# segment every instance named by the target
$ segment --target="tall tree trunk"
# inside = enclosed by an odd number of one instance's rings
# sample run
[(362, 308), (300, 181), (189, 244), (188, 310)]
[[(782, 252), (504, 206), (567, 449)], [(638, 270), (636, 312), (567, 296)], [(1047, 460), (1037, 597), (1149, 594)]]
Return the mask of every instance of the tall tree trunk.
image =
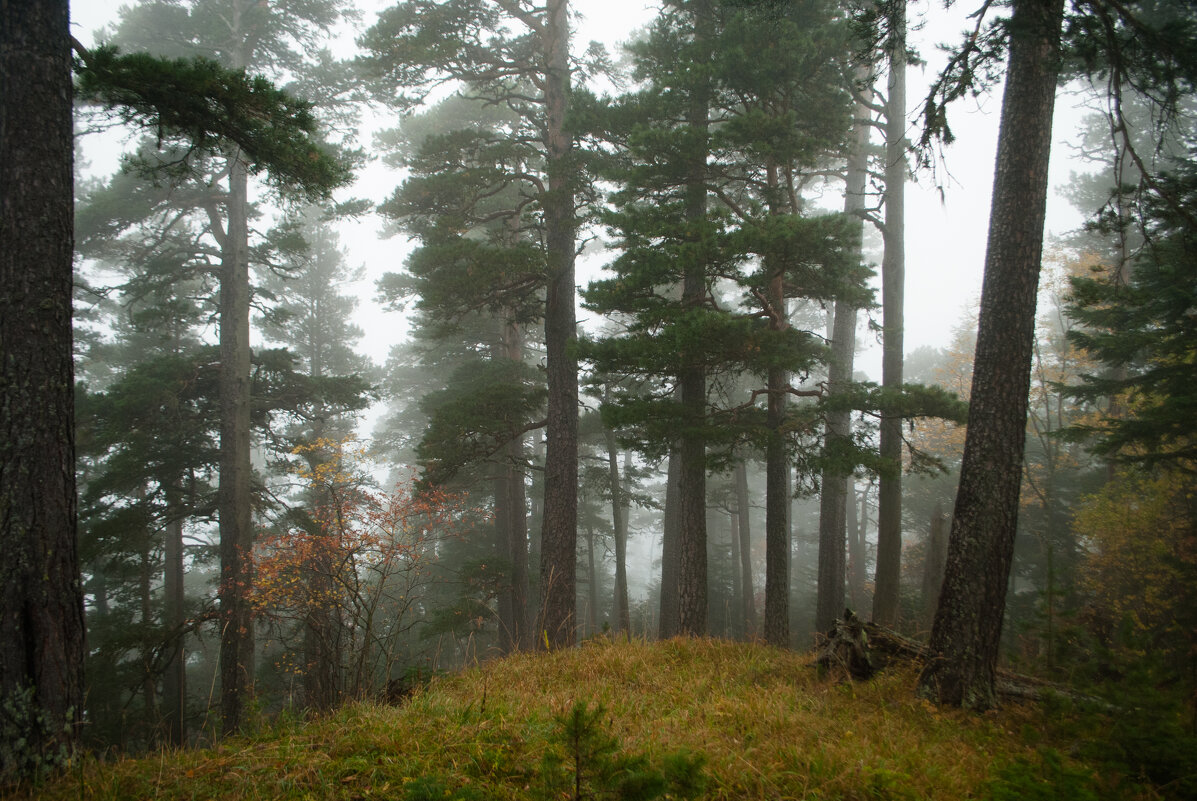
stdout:
[[(788, 647), (790, 643), (789, 619), (791, 538), (790, 516), (789, 466), (784, 432), (790, 375), (783, 368), (771, 367), (767, 370), (766, 457), (766, 517), (765, 526), (766, 560), (764, 634), (766, 642), (779, 647)], [(766, 290), (767, 310), (770, 328), (778, 333), (789, 328), (784, 271), (779, 267), (770, 265), (767, 259), (765, 265), (771, 276)], [(778, 185), (777, 166), (770, 162), (767, 166), (769, 187), (776, 193)], [(769, 213), (778, 215), (782, 211), (773, 205)]]
[[(679, 379), (679, 397), (683, 429), (680, 439), (679, 523), (680, 533), (678, 598), (679, 612), (679, 633), (702, 636), (708, 632), (708, 590), (706, 508), (706, 447), (704, 431), (706, 414), (706, 377), (701, 354), (682, 352)], [(691, 96), (686, 122), (697, 143), (690, 157), (685, 195), (685, 213), (697, 239), (706, 220), (707, 206), (707, 144), (709, 102), (707, 82), (701, 79)], [(698, 247), (684, 266), (682, 303), (689, 308), (700, 309), (706, 298), (706, 261)], [(711, 16), (707, 0), (698, 0), (693, 5), (694, 37), (699, 46), (709, 45)]]
[[(847, 506), (855, 500), (849, 500), (850, 476), (833, 464), (823, 468), (821, 482), (817, 594), (815, 627), (818, 632), (828, 632), (845, 607), (845, 550), (847, 531)], [(852, 245), (859, 260), (862, 248), (865, 195), (867, 188), (867, 163), (871, 118), (866, 90), (858, 87), (854, 126), (854, 137), (847, 161), (844, 212), (860, 219), (854, 224), (857, 240)], [(845, 301), (836, 301), (832, 329), (832, 350), (828, 376), (828, 393), (841, 392), (853, 379), (857, 309)], [(847, 443), (851, 433), (851, 412), (846, 410), (828, 413), (823, 451), (830, 455)], [(867, 71), (862, 69), (855, 74), (859, 81), (868, 81)]]
[(587, 526), (585, 535), (587, 552), (587, 617), (586, 636), (594, 636), (598, 631), (598, 578), (595, 549), (595, 532), (593, 528)]
[(0, 617), (0, 698), (4, 699), (2, 730), (14, 738), (0, 744), (0, 782), (31, 766), (10, 759), (24, 755), (50, 757), (59, 745), (74, 746), (83, 707), (84, 618), (76, 538), (72, 341), (73, 177), (72, 102), (67, 0), (28, 0), (0, 3), (0, 409)]
[[(626, 560), (626, 548), (628, 533), (628, 510), (624, 494), (618, 462), (617, 442), (613, 431), (604, 427), (605, 441), (608, 453), (608, 468), (611, 491), (612, 512), (615, 553), (615, 578), (614, 601), (616, 624), (616, 630), (629, 636), (631, 631)], [(609, 387), (606, 392), (609, 399)]]
[(744, 591), (740, 566), (740, 533), (739, 518), (735, 509), (730, 509), (729, 514), (730, 538), (730, 562), (732, 585), (732, 593), (728, 611), (729, 623), (728, 628), (733, 638), (738, 639), (744, 639), (747, 634), (742, 613), (743, 607), (743, 595)]
[(572, 138), (565, 125), (570, 86), (568, 0), (548, 0), (543, 48), (545, 55), (546, 157), (549, 180), (544, 209), (549, 277), (544, 321), (548, 399), (544, 510), (541, 549), (541, 608), (539, 626), (545, 644), (553, 648), (576, 643), (576, 581), (578, 445), (577, 440), (578, 406), (577, 362), (573, 346), (576, 340), (574, 179), (569, 161)]
[(679, 509), (681, 465), (680, 455), (677, 449), (671, 449), (668, 459), (665, 500), (662, 524), (662, 553), (661, 582), (659, 604), (658, 637), (663, 640), (676, 636), (680, 629), (678, 590), (680, 570), (680, 513)]
[[(492, 482), (494, 498), (494, 537), (493, 546), (496, 557), (504, 561), (508, 561), (512, 552), (512, 538), (510, 530), (513, 515), (510, 507), (512, 496), (510, 484), (512, 480), (512, 471), (509, 465), (500, 463), (496, 467), (496, 472)], [(510, 653), (518, 648), (518, 629), (515, 618), (514, 605), (514, 567), (510, 563), (505, 585), (498, 593), (497, 601), (498, 633), (498, 647), (503, 654)]]
[(227, 201), (227, 226), (223, 242), (220, 289), (220, 355), (219, 388), (221, 413), (218, 504), (221, 580), (219, 592), (221, 649), (220, 660), (222, 730), (228, 734), (241, 728), (244, 701), (253, 686), (253, 635), (251, 609), (247, 595), (251, 581), (251, 505), (250, 390), (251, 366), (250, 335), (250, 294), (248, 254), (248, 186), (246, 165), (238, 155), (230, 157), (229, 191)]
[[(303, 682), (304, 706), (317, 712), (332, 709), (336, 704), (339, 694), (341, 664), (340, 642), (341, 624), (336, 597), (337, 591), (333, 573), (332, 550), (322, 547), (317, 549), (311, 561), (307, 566), (309, 606), (304, 623), (304, 669)], [(322, 532), (317, 535), (323, 539), (333, 537), (333, 532)]]
[[(496, 543), (497, 554), (509, 565), (508, 585), (499, 598), (499, 611), (502, 647), (506, 652), (531, 648), (532, 643), (527, 615), (528, 578), (527, 507), (525, 477), (523, 468), (524, 450), (522, 435), (514, 438), (504, 446), (494, 483)], [(521, 363), (523, 356), (523, 345), (521, 333), (517, 324), (504, 320), (501, 324), (498, 357)]]
[(849, 479), (847, 490), (848, 497), (846, 521), (848, 540), (848, 605), (854, 610), (863, 609), (867, 601), (865, 587), (867, 579), (866, 550), (867, 514), (867, 502), (868, 488), (860, 494), (859, 508), (853, 480)]
[[(886, 136), (884, 253), (882, 266), (883, 327), (882, 386), (896, 393), (902, 386), (904, 347), (904, 188), (908, 170), (906, 154), (906, 3), (901, 0), (892, 6), (890, 39), (888, 45), (890, 66), (885, 127)], [(878, 547), (873, 619), (878, 624), (893, 627), (899, 618), (902, 538), (901, 519), (901, 496), (902, 422), (898, 414), (883, 413), (880, 428), (880, 456), (892, 464), (892, 472), (882, 473), (879, 484)]]
[(1014, 0), (1009, 61), (1002, 109), (991, 217), (965, 447), (950, 537), (945, 577), (929, 642), (930, 658), (919, 679), (919, 694), (941, 703), (985, 710), (995, 704), (994, 679), (1018, 513), (1037, 293), (1042, 247), (1055, 91), (1059, 71), (1063, 0)]
[(186, 708), (186, 669), (183, 631), (185, 620), (184, 558), (183, 539), (183, 518), (175, 511), (176, 516), (166, 524), (164, 551), (164, 623), (168, 638), (166, 658), (163, 677), (163, 709), (168, 741), (171, 745), (182, 746), (186, 738), (185, 720)]
[[(153, 532), (147, 528), (141, 532), (141, 546), (139, 556), (139, 621), (143, 630), (142, 657), (142, 689), (144, 701), (144, 721), (147, 725), (155, 727), (159, 723), (157, 699), (157, 677), (154, 667), (154, 644), (149, 641), (149, 633), (153, 630), (154, 620), (153, 578), (155, 572), (153, 560), (154, 551)], [(144, 487), (139, 487), (134, 495), (139, 503), (144, 503), (145, 499)]]
[(921, 624), (925, 630), (929, 630), (934, 618), (942, 584), (946, 559), (948, 539), (948, 523), (941, 506), (937, 504), (931, 519), (924, 557), (922, 581), (922, 607)]
[(734, 471), (739, 539), (738, 568), (741, 574), (742, 604), (740, 613), (743, 619), (744, 633), (749, 636), (755, 634), (757, 627), (752, 565), (750, 507), (746, 464), (742, 461), (737, 463)]
[(511, 566), (511, 597), (513, 629), (513, 646), (520, 651), (532, 648), (531, 628), (528, 619), (528, 515), (524, 467), (524, 445), (522, 436), (514, 439), (506, 446), (507, 467), (508, 552), (508, 559)]

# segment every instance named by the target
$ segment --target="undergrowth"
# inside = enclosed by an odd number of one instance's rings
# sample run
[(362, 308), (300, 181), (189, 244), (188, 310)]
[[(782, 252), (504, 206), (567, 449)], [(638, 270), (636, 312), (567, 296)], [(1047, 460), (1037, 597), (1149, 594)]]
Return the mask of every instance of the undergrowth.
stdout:
[(914, 667), (895, 664), (867, 683), (820, 679), (809, 656), (762, 646), (705, 639), (681, 639), (651, 644), (600, 639), (559, 652), (515, 655), (456, 675), (439, 677), (398, 706), (355, 704), (313, 722), (285, 722), (204, 750), (164, 750), (153, 756), (116, 761), (86, 760), (51, 783), (17, 789), (13, 798), (66, 799), (390, 799), (394, 801), (681, 798), (858, 801), (873, 799), (1156, 799), (1162, 795), (1129, 777), (1110, 773), (1106, 762), (1085, 761), (1084, 735), (1035, 706), (1012, 706), (983, 715), (937, 708), (913, 697)]

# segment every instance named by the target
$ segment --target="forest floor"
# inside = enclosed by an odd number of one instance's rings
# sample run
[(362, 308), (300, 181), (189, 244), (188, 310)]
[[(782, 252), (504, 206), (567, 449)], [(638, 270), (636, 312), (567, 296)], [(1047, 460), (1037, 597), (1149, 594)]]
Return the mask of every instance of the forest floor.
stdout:
[(757, 645), (705, 639), (643, 643), (598, 639), (569, 650), (511, 656), (435, 680), (396, 705), (354, 704), (311, 721), (280, 721), (207, 749), (165, 750), (135, 759), (83, 759), (68, 774), (15, 794), (16, 799), (388, 799), (414, 801), (437, 799), (637, 798), (642, 797), (733, 799), (1051, 799), (1160, 798), (1155, 790), (1132, 783), (1103, 764), (1084, 761), (1085, 743), (1103, 735), (1061, 703), (1012, 704), (982, 715), (937, 708), (914, 697), (916, 665), (898, 661), (864, 683), (818, 673), (811, 656)]

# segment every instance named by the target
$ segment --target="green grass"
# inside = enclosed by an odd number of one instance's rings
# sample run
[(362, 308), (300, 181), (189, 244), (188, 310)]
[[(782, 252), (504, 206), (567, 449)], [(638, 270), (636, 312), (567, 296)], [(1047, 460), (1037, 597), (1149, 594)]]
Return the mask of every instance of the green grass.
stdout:
[(1053, 740), (1051, 722), (1034, 706), (1012, 706), (983, 716), (936, 708), (913, 697), (914, 667), (898, 665), (868, 682), (854, 684), (818, 676), (809, 656), (752, 644), (683, 639), (651, 644), (598, 640), (561, 652), (518, 655), (437, 680), (399, 707), (355, 703), (322, 720), (277, 725), (205, 750), (164, 751), (140, 758), (115, 761), (83, 760), (72, 772), (42, 786), (17, 792), (15, 798), (62, 799), (393, 799), (407, 801), (436, 798), (513, 799), (541, 798), (546, 754), (561, 748), (561, 719), (577, 702), (604, 707), (604, 728), (628, 755), (642, 756), (658, 768), (679, 751), (704, 758), (704, 799), (951, 799), (1020, 797), (1031, 786), (1048, 793), (1033, 798), (1108, 798), (1113, 778), (1065, 756), (1075, 744)]

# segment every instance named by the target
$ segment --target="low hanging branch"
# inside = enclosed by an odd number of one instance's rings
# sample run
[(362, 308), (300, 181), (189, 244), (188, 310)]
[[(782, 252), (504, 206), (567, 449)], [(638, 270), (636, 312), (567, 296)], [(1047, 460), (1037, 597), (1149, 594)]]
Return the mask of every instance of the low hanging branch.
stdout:
[(157, 129), (160, 140), (169, 136), (187, 139), (195, 149), (212, 152), (226, 150), (230, 143), (240, 149), (251, 171), (268, 173), (271, 180), (313, 199), (322, 199), (353, 178), (349, 164), (316, 136), (318, 127), (309, 102), (292, 97), (261, 76), (250, 76), (243, 70), (230, 70), (207, 58), (167, 60), (144, 53), (123, 54), (110, 45), (89, 50), (72, 37), (78, 98), (110, 109), (125, 122)]

